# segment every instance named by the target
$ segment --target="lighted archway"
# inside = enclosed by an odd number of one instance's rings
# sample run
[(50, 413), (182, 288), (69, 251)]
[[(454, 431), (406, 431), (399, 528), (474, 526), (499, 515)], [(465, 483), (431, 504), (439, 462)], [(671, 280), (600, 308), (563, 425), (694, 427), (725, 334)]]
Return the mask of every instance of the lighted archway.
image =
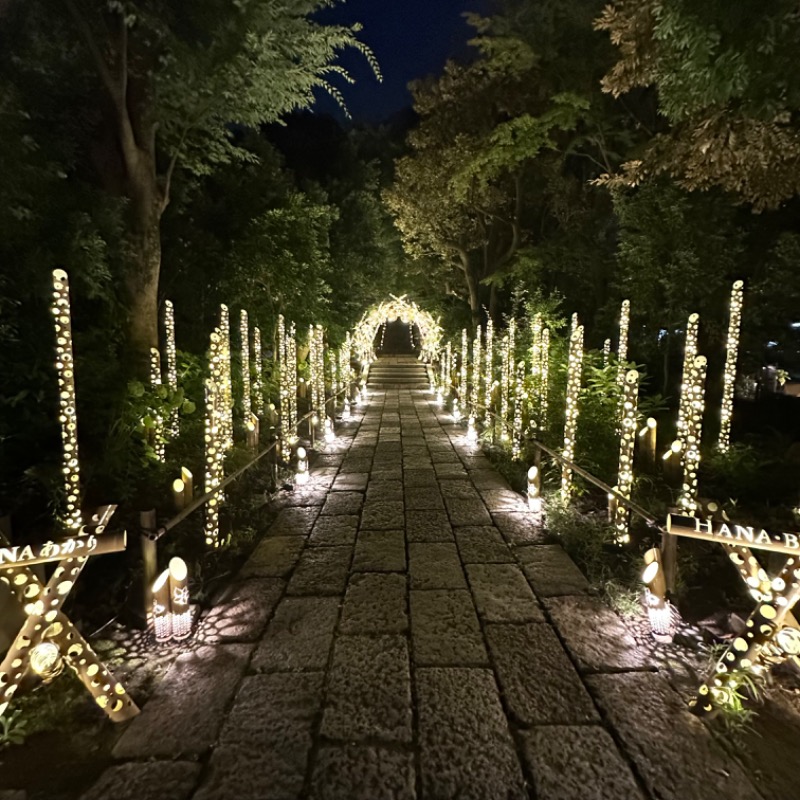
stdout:
[(399, 319), (404, 323), (416, 325), (419, 331), (421, 342), (421, 351), (420, 358), (426, 361), (431, 361), (436, 357), (443, 332), (438, 320), (404, 296), (400, 297), (391, 296), (391, 299), (370, 308), (355, 327), (352, 339), (356, 357), (364, 364), (374, 359), (373, 344), (379, 325)]

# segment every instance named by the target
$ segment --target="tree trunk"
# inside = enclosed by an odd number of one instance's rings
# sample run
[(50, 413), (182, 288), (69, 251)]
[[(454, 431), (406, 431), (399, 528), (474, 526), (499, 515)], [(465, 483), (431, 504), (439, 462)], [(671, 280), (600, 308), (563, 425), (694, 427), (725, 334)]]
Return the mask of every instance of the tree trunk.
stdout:
[(472, 319), (472, 324), (473, 330), (477, 330), (480, 326), (481, 322), (480, 289), (477, 275), (475, 273), (474, 269), (468, 264), (465, 270), (465, 274), (469, 295), (469, 300)]

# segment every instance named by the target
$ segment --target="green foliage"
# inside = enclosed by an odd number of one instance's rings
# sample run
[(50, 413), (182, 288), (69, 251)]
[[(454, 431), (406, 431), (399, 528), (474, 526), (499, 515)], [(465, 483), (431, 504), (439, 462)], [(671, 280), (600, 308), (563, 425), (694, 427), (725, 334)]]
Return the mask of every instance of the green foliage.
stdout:
[(0, 716), (0, 751), (12, 745), (22, 744), (25, 740), (28, 734), (26, 721), (22, 717), (22, 711), (19, 709), (14, 709)]

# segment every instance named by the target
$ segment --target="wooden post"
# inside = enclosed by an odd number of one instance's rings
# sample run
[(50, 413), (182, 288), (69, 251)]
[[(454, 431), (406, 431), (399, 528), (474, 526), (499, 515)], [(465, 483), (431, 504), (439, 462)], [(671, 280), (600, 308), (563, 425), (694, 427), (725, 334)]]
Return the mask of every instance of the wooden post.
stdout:
[(667, 592), (671, 594), (675, 591), (677, 575), (677, 536), (667, 533), (663, 533), (661, 547), (661, 560), (663, 568)]

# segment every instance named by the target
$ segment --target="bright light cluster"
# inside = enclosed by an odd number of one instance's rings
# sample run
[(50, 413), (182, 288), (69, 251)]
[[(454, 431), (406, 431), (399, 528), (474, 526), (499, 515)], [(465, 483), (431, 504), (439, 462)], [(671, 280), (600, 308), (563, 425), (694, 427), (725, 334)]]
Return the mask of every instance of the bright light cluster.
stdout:
[(500, 350), (501, 364), (500, 387), (500, 408), (501, 430), (501, 439), (507, 441), (509, 437), (506, 425), (509, 420), (509, 410), (510, 406), (509, 397), (509, 391), (513, 373), (510, 342), (510, 338), (508, 334), (502, 338)]
[[(204, 487), (206, 494), (219, 486), (223, 478), (225, 444), (224, 429), (224, 399), (221, 387), (224, 377), (224, 371), (220, 329), (218, 326), (210, 336), (209, 363), (210, 376), (205, 383), (204, 457), (205, 463), (205, 474)], [(219, 526), (219, 505), (221, 498), (218, 492), (205, 503), (205, 517), (204, 526), (206, 546), (215, 549), (220, 547)]]
[[(633, 482), (633, 462), (636, 430), (639, 380), (639, 373), (635, 370), (629, 370), (625, 375), (623, 386), (621, 430), (617, 488), (617, 492), (626, 499), (630, 500)], [(621, 546), (630, 542), (629, 525), (629, 519), (630, 513), (627, 505), (617, 502), (614, 518), (615, 532), (615, 543)]]
[(540, 430), (544, 428), (546, 424), (548, 377), (549, 367), (549, 330), (543, 326), (541, 314), (536, 314), (532, 322), (531, 372), (533, 396), (531, 406), (532, 421)]
[(621, 304), (619, 339), (617, 355), (618, 359), (618, 373), (617, 380), (620, 385), (623, 383), (626, 369), (625, 364), (628, 357), (629, 329), (630, 323), (630, 301), (626, 299)]
[[(174, 306), (170, 300), (166, 300), (164, 305), (165, 351), (167, 366), (167, 384), (172, 393), (177, 392), (178, 387), (177, 370), (176, 340), (175, 333)], [(175, 409), (170, 416), (169, 427), (170, 436), (174, 437), (179, 434), (180, 426), (179, 410)]]
[(252, 413), (251, 392), (251, 372), (250, 357), (249, 334), (249, 322), (247, 310), (242, 309), (240, 313), (240, 326), (241, 370), (243, 390), (242, 397), (242, 405), (243, 417), (246, 422), (249, 421)]
[(733, 284), (730, 303), (730, 313), (724, 374), (720, 429), (718, 443), (719, 451), (726, 452), (730, 447), (730, 433), (737, 367), (743, 296), (743, 281), (739, 280)]
[(526, 396), (524, 388), (525, 370), (525, 361), (521, 359), (517, 366), (517, 373), (514, 388), (514, 409), (512, 429), (512, 458), (518, 459), (521, 453), (523, 416), (523, 407)]
[[(575, 442), (579, 410), (578, 402), (581, 384), (583, 357), (583, 342), (584, 328), (579, 324), (571, 334), (569, 350), (563, 454), (566, 460), (572, 462), (575, 456)], [(562, 496), (564, 500), (568, 500), (572, 490), (572, 469), (566, 463), (562, 465)]]
[[(155, 455), (159, 461), (164, 462), (165, 458), (164, 426), (162, 417), (156, 412), (152, 411), (155, 423), (152, 433), (153, 438), (152, 442)], [(150, 363), (149, 367), (150, 377), (150, 382), (152, 386), (159, 386), (162, 384), (161, 365), (161, 357), (158, 348), (150, 348)]]
[(696, 356), (691, 365), (685, 391), (688, 402), (686, 412), (685, 429), (684, 470), (681, 490), (677, 505), (688, 514), (694, 514), (697, 508), (698, 476), (702, 430), (707, 362), (705, 356)]
[(474, 418), (478, 411), (480, 403), (481, 379), (481, 330), (478, 326), (472, 345), (472, 366), (470, 390), (470, 400), (471, 416)]
[(608, 366), (610, 360), (611, 344), (611, 338), (605, 338), (603, 346), (603, 366), (604, 368)]
[(221, 394), (222, 412), (222, 431), (225, 450), (229, 450), (233, 445), (233, 398), (230, 337), (230, 320), (228, 307), (222, 303), (220, 307), (220, 324), (219, 328), (220, 342), (220, 360), (221, 368), (219, 390)]
[(459, 401), (466, 413), (468, 402), (468, 372), (469, 350), (469, 342), (467, 328), (462, 329), (461, 344), (461, 360), (459, 374)]
[(191, 634), (192, 616), (188, 583), (188, 569), (184, 560), (174, 556), (170, 561), (167, 569), (159, 575), (152, 587), (153, 605), (152, 612), (153, 626), (156, 640), (160, 642), (172, 639), (180, 641), (187, 638)]
[(309, 352), (308, 361), (310, 369), (309, 376), (310, 399), (311, 409), (317, 411), (320, 419), (324, 418), (325, 392), (324, 359), (324, 335), (322, 327), (312, 325), (309, 329), (308, 340)]
[(280, 377), (280, 404), (281, 424), (284, 440), (284, 453), (286, 457), (288, 447), (293, 443), (296, 436), (297, 420), (297, 350), (295, 334), (295, 327), (293, 323), (287, 331), (283, 317), (279, 316)]
[(253, 359), (254, 367), (252, 379), (253, 407), (255, 414), (259, 417), (263, 416), (264, 408), (263, 385), (262, 375), (263, 365), (261, 332), (259, 326), (254, 326), (253, 333)]
[(398, 319), (411, 326), (416, 325), (419, 331), (421, 342), (421, 358), (426, 361), (433, 361), (436, 357), (442, 335), (442, 330), (438, 320), (404, 296), (399, 297), (391, 296), (391, 299), (369, 309), (355, 327), (352, 341), (357, 357), (362, 364), (374, 359), (373, 344), (378, 329), (384, 322)]
[(688, 410), (690, 402), (688, 389), (690, 372), (694, 361), (698, 354), (699, 313), (692, 313), (687, 321), (682, 374), (677, 426), (677, 438), (681, 444), (681, 448), (685, 450), (686, 444), (686, 421), (689, 416)]
[(484, 425), (488, 430), (492, 425), (491, 413), (494, 365), (493, 332), (493, 323), (491, 317), (488, 316), (485, 335), (485, 383), (484, 398), (485, 410)]
[(59, 419), (63, 444), (62, 472), (66, 503), (66, 514), (65, 523), (69, 529), (78, 528), (83, 524), (80, 508), (80, 477), (78, 447), (76, 401), (68, 277), (66, 272), (57, 268), (53, 273), (53, 302), (51, 308), (54, 319), (56, 342), (56, 365), (59, 395)]

